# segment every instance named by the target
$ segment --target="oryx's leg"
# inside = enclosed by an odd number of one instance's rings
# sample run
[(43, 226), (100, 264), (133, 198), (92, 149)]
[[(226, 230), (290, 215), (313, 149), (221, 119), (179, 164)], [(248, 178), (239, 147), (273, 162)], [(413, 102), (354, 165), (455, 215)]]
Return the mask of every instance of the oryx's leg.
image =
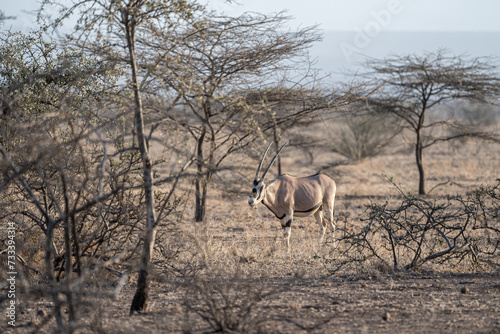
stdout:
[(327, 202), (323, 202), (324, 218), (326, 220), (325, 225), (328, 221), (331, 231), (332, 229), (332, 233), (334, 233), (336, 229), (336, 227), (334, 223), (334, 194)]
[(315, 218), (319, 226), (320, 232), (319, 230), (319, 235), (318, 242), (320, 245), (322, 241), (326, 230), (326, 224), (323, 218), (323, 212), (322, 210), (318, 210), (314, 215)]
[(284, 234), (287, 251), (288, 252), (290, 252), (290, 247), (289, 242), (291, 231), (291, 226), (293, 219), (293, 213), (288, 213), (290, 214), (286, 214), (284, 218), (281, 219), (281, 223), (283, 230), (283, 234)]

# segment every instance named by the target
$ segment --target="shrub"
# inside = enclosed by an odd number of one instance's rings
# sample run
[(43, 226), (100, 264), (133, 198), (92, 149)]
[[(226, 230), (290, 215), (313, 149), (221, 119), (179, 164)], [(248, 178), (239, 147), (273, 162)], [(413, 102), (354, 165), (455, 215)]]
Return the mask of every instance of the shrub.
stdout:
[[(257, 309), (265, 299), (276, 292), (266, 292), (266, 287), (241, 277), (237, 269), (233, 274), (223, 270), (211, 270), (207, 276), (194, 278), (186, 283), (186, 291), (183, 302), (188, 319), (190, 312), (194, 313), (203, 319), (211, 328), (215, 332), (226, 332), (245, 333), (267, 320), (266, 315), (261, 313)], [(189, 326), (189, 321), (187, 318), (187, 325)]]
[(361, 218), (362, 225), (360, 230), (347, 232), (341, 240), (344, 244), (341, 260), (335, 262), (335, 271), (348, 264), (363, 264), (371, 259), (394, 269), (415, 269), (428, 262), (440, 265), (446, 263), (456, 268), (467, 263), (475, 269), (491, 267), (497, 271), (500, 266), (500, 179), (495, 186), (482, 187), (464, 196), (448, 197), (444, 200), (431, 200), (405, 193), (393, 183), (403, 196), (401, 202), (395, 206), (389, 199), (383, 204), (372, 202), (368, 204), (365, 213)]
[(386, 114), (377, 114), (370, 113), (348, 117), (345, 123), (345, 128), (339, 130), (339, 135), (333, 140), (333, 151), (342, 155), (345, 157), (355, 161), (359, 161), (367, 158), (374, 157), (383, 153), (386, 148), (391, 142), (395, 136), (401, 132), (401, 129), (397, 122), (395, 122), (394, 118)]

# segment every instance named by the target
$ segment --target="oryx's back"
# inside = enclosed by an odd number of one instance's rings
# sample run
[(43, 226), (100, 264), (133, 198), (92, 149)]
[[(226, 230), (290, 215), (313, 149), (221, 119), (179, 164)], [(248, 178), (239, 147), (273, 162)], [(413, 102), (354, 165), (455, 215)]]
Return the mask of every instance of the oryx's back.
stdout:
[(278, 194), (279, 201), (283, 203), (292, 204), (295, 210), (305, 212), (325, 202), (329, 203), (333, 201), (335, 196), (336, 186), (335, 182), (330, 178), (323, 174), (318, 174), (305, 177), (295, 177), (288, 175), (283, 175), (278, 178), (279, 186)]

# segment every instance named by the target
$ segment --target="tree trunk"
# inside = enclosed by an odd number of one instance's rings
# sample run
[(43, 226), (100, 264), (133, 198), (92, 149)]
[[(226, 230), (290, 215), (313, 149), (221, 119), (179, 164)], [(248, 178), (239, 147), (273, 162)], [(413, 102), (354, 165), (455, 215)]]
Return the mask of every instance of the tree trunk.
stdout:
[(420, 195), (424, 195), (426, 194), (425, 187), (425, 174), (423, 164), (422, 149), (421, 145), (417, 145), (416, 152), (416, 161), (419, 173), (419, 193)]
[(206, 194), (206, 186), (204, 180), (197, 179), (196, 182), (196, 197), (195, 202), (196, 200), (195, 215), (195, 222), (203, 222), (205, 214), (206, 195), (205, 197), (204, 194)]
[[(53, 241), (54, 224), (47, 216), (47, 228), (45, 250), (45, 261), (48, 279), (50, 284), (57, 287), (54, 275), (53, 254), (53, 246), (52, 239)], [(54, 311), (59, 334), (60, 333), (64, 333), (65, 329), (62, 313), (62, 302), (58, 292), (54, 291), (52, 293), (52, 297), (54, 305)]]
[(415, 152), (416, 154), (416, 163), (418, 168), (419, 174), (419, 193), (420, 195), (424, 195), (426, 194), (425, 189), (425, 174), (423, 164), (423, 153), (422, 134), (423, 120), (423, 116), (421, 116), (420, 119), (419, 125), (416, 131), (417, 139)]
[(132, 78), (132, 84), (134, 92), (135, 106), (135, 129), (142, 162), (144, 183), (145, 199), (145, 203), (147, 215), (144, 237), (144, 243), (140, 262), (137, 289), (132, 302), (130, 310), (130, 316), (135, 312), (145, 311), (147, 307), (148, 290), (149, 284), (148, 273), (155, 241), (156, 231), (156, 215), (154, 205), (153, 182), (152, 164), (149, 153), (149, 149), (146, 141), (144, 128), (143, 109), (138, 78), (135, 43), (135, 22), (134, 13), (123, 12), (123, 21), (125, 25), (126, 31), (127, 44), (129, 53)]
[(208, 184), (208, 175), (204, 175), (206, 176), (202, 176), (202, 180), (200, 181), (196, 180), (196, 203), (195, 222), (203, 222), (204, 220), (205, 215), (206, 211), (206, 203)]
[(73, 326), (74, 328), (76, 314), (75, 313), (75, 305), (71, 288), (72, 257), (71, 243), (70, 230), (70, 217), (69, 202), (68, 189), (65, 175), (63, 170), (60, 168), (61, 179), (63, 188), (64, 204), (64, 228), (65, 262), (65, 291), (67, 303), (69, 318), (68, 328), (67, 329), (68, 333), (73, 333)]
[(204, 165), (203, 148), (204, 142), (206, 135), (206, 130), (207, 129), (203, 128), (197, 143), (197, 173), (195, 183), (195, 222), (203, 222), (205, 214), (206, 194), (207, 181), (206, 180), (207, 175), (203, 175), (204, 171)]

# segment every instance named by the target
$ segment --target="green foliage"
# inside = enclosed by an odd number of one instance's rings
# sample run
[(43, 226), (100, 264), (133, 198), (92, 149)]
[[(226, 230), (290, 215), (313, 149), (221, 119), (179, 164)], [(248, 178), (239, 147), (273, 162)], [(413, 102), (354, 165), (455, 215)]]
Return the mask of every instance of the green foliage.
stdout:
[(0, 86), (4, 94), (4, 114), (9, 114), (16, 109), (16, 117), (23, 118), (56, 110), (64, 104), (74, 110), (86, 107), (88, 112), (92, 103), (103, 98), (105, 90), (118, 80), (119, 71), (102, 63), (94, 56), (90, 56), (66, 46), (62, 47), (45, 35), (43, 31), (36, 31), (26, 34), (19, 32), (13, 33), (9, 31), (2, 34), (0, 38)]

